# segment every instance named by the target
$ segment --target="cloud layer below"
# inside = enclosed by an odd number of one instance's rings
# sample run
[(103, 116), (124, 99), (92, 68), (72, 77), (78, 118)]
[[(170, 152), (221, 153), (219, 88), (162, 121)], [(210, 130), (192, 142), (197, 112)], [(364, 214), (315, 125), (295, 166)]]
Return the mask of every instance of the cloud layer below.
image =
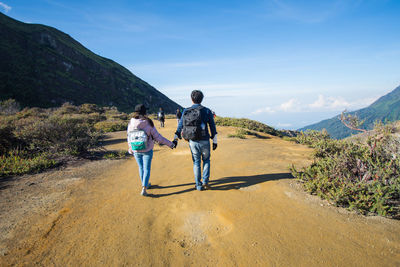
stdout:
[(295, 98), (292, 98), (285, 102), (277, 106), (273, 107), (268, 107), (270, 106), (259, 108), (252, 112), (253, 115), (264, 114), (262, 113), (271, 114), (278, 112), (307, 112), (330, 111), (342, 111), (346, 109), (353, 110), (361, 108), (366, 107), (374, 102), (378, 98), (366, 98), (360, 99), (353, 101), (348, 101), (341, 97), (327, 97), (321, 94), (317, 98), (314, 102), (308, 103), (303, 103), (299, 100)]

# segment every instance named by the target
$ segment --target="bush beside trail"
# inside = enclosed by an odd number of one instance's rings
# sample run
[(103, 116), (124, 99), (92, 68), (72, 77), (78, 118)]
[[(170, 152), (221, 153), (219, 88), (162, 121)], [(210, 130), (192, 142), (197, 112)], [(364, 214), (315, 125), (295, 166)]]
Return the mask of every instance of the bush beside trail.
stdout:
[(58, 108), (49, 109), (35, 108), (27, 108), (20, 110), (19, 105), (13, 100), (0, 101), (0, 176), (13, 175), (18, 175), (26, 173), (38, 172), (48, 168), (56, 166), (68, 159), (72, 157), (83, 157), (89, 154), (94, 149), (100, 146), (100, 142), (104, 133), (107, 132), (125, 130), (128, 123), (128, 114), (120, 112), (114, 107), (99, 107), (93, 104), (85, 104), (77, 106), (67, 103)]
[(219, 117), (218, 115), (215, 119), (215, 121), (216, 125), (223, 126), (232, 126), (240, 128), (242, 128), (250, 130), (269, 134), (275, 136), (283, 136), (282, 132), (275, 129), (267, 125), (260, 122), (248, 119), (243, 118), (237, 119), (239, 118)]
[(301, 181), (308, 192), (315, 194), (339, 206), (358, 211), (363, 214), (376, 214), (393, 218), (400, 219), (400, 142), (398, 137), (394, 132), (393, 126), (377, 124), (374, 131), (370, 132), (367, 137), (359, 140), (355, 138), (344, 140), (331, 139), (326, 131), (311, 131), (299, 134), (294, 140), (298, 143), (307, 145), (315, 149), (314, 156), (314, 163), (300, 171), (296, 170), (295, 166), (291, 167), (292, 174)]

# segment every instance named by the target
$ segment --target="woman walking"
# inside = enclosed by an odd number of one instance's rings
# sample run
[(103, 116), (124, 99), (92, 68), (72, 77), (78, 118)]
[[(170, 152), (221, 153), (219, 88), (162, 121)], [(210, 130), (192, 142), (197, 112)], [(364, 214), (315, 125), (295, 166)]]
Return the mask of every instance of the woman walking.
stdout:
[(177, 143), (176, 141), (172, 142), (163, 137), (156, 129), (152, 120), (146, 116), (146, 107), (142, 104), (140, 104), (135, 107), (135, 112), (128, 125), (127, 131), (128, 135), (129, 153), (134, 155), (139, 168), (139, 173), (142, 184), (142, 188), (141, 195), (146, 196), (147, 194), (146, 190), (151, 186), (149, 182), (151, 165), (153, 154), (154, 141), (160, 144), (166, 145), (172, 149), (176, 147)]

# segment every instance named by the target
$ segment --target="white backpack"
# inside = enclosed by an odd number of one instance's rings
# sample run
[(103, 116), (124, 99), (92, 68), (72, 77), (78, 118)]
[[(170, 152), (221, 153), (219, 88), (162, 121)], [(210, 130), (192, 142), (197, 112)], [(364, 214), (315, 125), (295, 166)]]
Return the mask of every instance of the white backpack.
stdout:
[(134, 129), (128, 132), (128, 142), (130, 146), (133, 151), (144, 150), (147, 148), (148, 141), (148, 137), (145, 131), (143, 130), (138, 129)]

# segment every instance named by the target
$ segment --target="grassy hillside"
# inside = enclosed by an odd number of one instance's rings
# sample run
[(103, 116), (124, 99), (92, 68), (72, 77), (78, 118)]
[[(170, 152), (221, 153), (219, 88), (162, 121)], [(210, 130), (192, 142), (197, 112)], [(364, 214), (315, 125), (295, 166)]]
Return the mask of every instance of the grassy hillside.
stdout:
[[(373, 128), (375, 121), (385, 122), (394, 121), (400, 120), (400, 86), (391, 92), (384, 96), (383, 96), (366, 108), (351, 112), (349, 114), (358, 116), (361, 120), (365, 120), (365, 121), (361, 128), (369, 130)], [(326, 129), (331, 137), (338, 139), (344, 138), (353, 134), (357, 134), (357, 131), (353, 131), (343, 125), (339, 119), (340, 116), (336, 116), (334, 117), (299, 129), (300, 131), (311, 130), (319, 130)]]
[(49, 107), (59, 106), (67, 101), (77, 105), (89, 102), (103, 106), (116, 106), (120, 111), (131, 112), (136, 104), (143, 103), (149, 107), (151, 111), (155, 111), (162, 106), (167, 113), (172, 113), (180, 106), (158, 91), (153, 87), (133, 74), (128, 70), (110, 59), (104, 58), (93, 53), (68, 35), (54, 28), (42, 25), (22, 23), (0, 13), (0, 70), (0, 100), (15, 99), (24, 106)]

